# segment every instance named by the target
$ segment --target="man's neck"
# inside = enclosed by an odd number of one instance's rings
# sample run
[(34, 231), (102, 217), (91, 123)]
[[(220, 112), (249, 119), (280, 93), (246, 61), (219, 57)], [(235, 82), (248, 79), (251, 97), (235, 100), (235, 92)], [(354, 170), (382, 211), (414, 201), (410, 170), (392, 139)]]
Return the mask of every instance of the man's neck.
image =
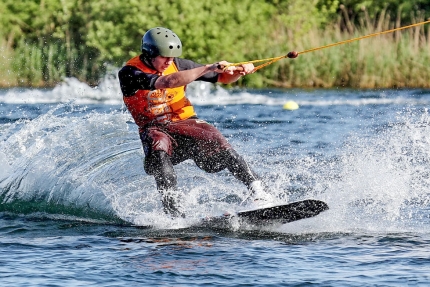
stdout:
[(146, 57), (144, 54), (141, 54), (139, 57), (140, 60), (147, 66), (155, 71), (157, 71), (158, 72), (152, 64), (151, 59)]

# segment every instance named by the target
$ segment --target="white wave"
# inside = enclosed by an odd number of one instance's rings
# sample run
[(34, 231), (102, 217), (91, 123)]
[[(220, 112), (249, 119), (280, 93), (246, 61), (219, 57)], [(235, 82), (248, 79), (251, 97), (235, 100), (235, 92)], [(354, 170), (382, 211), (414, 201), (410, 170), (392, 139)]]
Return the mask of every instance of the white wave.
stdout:
[(430, 102), (428, 99), (418, 99), (399, 97), (394, 98), (382, 98), (360, 99), (346, 99), (328, 100), (306, 101), (298, 101), (297, 103), (301, 106), (338, 106), (343, 105), (354, 106), (377, 105), (402, 105), (406, 106), (411, 105), (428, 105)]
[(27, 104), (50, 103), (63, 103), (73, 101), (77, 104), (89, 104), (100, 103), (117, 105), (123, 103), (118, 81), (113, 77), (107, 77), (96, 87), (91, 87), (85, 83), (81, 82), (75, 78), (67, 78), (61, 83), (52, 89), (9, 89), (4, 95), (0, 95), (0, 102), (14, 104)]
[[(81, 82), (75, 78), (67, 78), (61, 83), (52, 89), (20, 89), (16, 88), (8, 90), (3, 94), (0, 94), (0, 102), (12, 104), (64, 103), (73, 101), (76, 104), (96, 104), (119, 105), (123, 104), (122, 95), (117, 77), (113, 75), (111, 75), (104, 78), (97, 87), (91, 87), (85, 83)], [(204, 82), (194, 82), (187, 86), (187, 96), (194, 105), (224, 105), (245, 104), (282, 105), (282, 99), (275, 99), (262, 94), (252, 94), (245, 92), (232, 93), (232, 92), (219, 86)]]
[[(335, 91), (331, 90), (311, 91), (293, 89), (273, 92), (269, 91), (225, 89), (223, 86), (204, 82), (194, 82), (187, 86), (187, 96), (193, 104), (198, 106), (213, 105), (221, 106), (226, 105), (248, 104), (257, 105), (281, 106), (287, 101), (291, 100), (296, 101), (300, 107), (313, 106), (320, 106), (347, 105), (352, 106), (375, 105), (387, 105), (391, 104), (400, 105), (426, 105), (430, 104), (429, 98), (416, 98), (405, 93), (398, 92), (392, 93), (381, 91), (376, 93), (371, 91), (373, 97), (361, 98), (357, 98), (356, 95), (370, 93), (365, 91), (361, 93), (339, 90)], [(102, 78), (98, 86), (92, 87), (74, 78), (67, 78), (52, 89), (20, 89), (16, 88), (0, 91), (0, 103), (21, 104), (60, 103), (73, 102), (77, 104), (94, 104), (123, 105), (122, 96), (116, 71)], [(333, 93), (337, 94), (337, 97), (333, 98)], [(398, 96), (393, 96), (389, 94), (395, 94)], [(350, 98), (352, 94), (354, 98)]]

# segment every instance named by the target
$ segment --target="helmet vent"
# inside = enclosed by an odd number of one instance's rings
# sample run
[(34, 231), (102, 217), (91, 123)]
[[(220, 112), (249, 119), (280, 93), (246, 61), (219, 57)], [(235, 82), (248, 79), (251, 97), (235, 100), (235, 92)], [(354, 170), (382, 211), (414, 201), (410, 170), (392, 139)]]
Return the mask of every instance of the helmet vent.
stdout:
[(169, 57), (179, 57), (182, 53), (182, 44), (178, 36), (170, 30), (163, 28), (157, 27), (147, 31), (142, 38), (142, 47), (141, 45), (142, 52), (145, 51), (152, 59), (158, 56)]

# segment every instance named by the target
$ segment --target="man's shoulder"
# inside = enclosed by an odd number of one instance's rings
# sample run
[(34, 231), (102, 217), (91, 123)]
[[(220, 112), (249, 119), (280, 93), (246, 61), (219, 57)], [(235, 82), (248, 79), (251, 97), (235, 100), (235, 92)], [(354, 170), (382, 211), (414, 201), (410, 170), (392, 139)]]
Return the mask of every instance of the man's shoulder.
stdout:
[(137, 69), (138, 68), (132, 67), (134, 66), (125, 65), (118, 71), (118, 75), (119, 79), (123, 78), (130, 75), (134, 74)]
[(121, 72), (128, 71), (133, 71), (138, 70), (138, 68), (134, 66), (128, 65), (124, 65), (119, 71), (119, 72), (123, 71)]

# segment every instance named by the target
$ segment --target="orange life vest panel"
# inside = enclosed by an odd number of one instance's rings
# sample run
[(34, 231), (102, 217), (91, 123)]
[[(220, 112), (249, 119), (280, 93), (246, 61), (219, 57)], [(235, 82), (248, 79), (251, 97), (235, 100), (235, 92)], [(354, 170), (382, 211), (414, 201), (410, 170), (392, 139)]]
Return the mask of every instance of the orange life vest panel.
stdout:
[[(133, 95), (123, 96), (124, 103), (130, 112), (137, 125), (141, 128), (150, 123), (164, 123), (186, 119), (196, 115), (193, 107), (190, 101), (186, 98), (185, 93), (186, 86), (179, 86), (181, 87), (152, 90), (139, 90)], [(142, 62), (138, 56), (128, 61), (126, 65), (135, 67), (145, 73), (164, 75), (168, 75), (179, 71), (178, 70), (174, 62), (165, 70), (162, 74), (150, 68)]]

